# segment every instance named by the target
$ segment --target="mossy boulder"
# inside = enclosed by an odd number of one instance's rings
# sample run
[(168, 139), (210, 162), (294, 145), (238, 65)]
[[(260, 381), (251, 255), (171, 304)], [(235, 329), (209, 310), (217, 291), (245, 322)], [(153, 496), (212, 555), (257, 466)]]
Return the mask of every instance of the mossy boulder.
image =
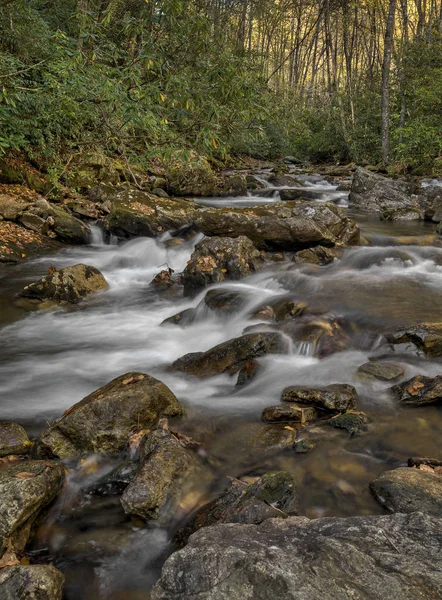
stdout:
[(165, 416), (170, 417), (183, 415), (183, 409), (175, 396), (166, 385), (151, 376), (140, 373), (128, 373), (115, 379), (86, 397), (66, 411), (64, 416), (43, 432), (38, 439), (38, 449), (40, 456), (52, 456), (60, 458), (79, 458), (91, 453), (102, 455), (116, 455), (128, 449), (130, 435), (139, 430), (149, 428), (156, 425), (160, 417)]
[(86, 299), (92, 294), (109, 289), (108, 285), (104, 277), (98, 269), (84, 264), (71, 266), (58, 270), (54, 268), (50, 269), (48, 275), (36, 282), (30, 284), (23, 289), (20, 295), (26, 298), (74, 304), (78, 303)]
[(166, 174), (167, 184), (167, 190), (171, 195), (188, 197), (209, 196), (213, 196), (217, 185), (217, 179), (209, 163), (204, 158), (193, 156), (190, 161), (182, 162), (178, 162), (169, 166)]
[(351, 437), (367, 429), (367, 419), (364, 413), (352, 411), (349, 411), (337, 416), (333, 417), (324, 423), (335, 428), (342, 429), (348, 432)]
[(226, 237), (213, 237), (205, 239), (197, 245), (186, 268), (183, 273), (182, 279), (184, 286), (184, 292), (185, 296), (195, 295), (205, 286), (228, 280), (238, 280), (254, 273), (263, 263), (260, 253), (251, 241), (243, 236), (234, 239)]
[(286, 518), (290, 515), (297, 514), (298, 504), (296, 485), (292, 476), (286, 472), (271, 472), (262, 476), (255, 483), (249, 484), (237, 479), (232, 479), (230, 484), (219, 497), (199, 509), (190, 520), (176, 535), (174, 540), (179, 546), (183, 546), (191, 534), (203, 527), (211, 526), (216, 524), (229, 523), (258, 524), (270, 518)]
[[(211, 473), (194, 450), (185, 447), (174, 434), (167, 429), (159, 428), (145, 436), (142, 447), (141, 460), (141, 465), (134, 479), (125, 490), (121, 499), (122, 506), (127, 514), (135, 515), (147, 520), (154, 520), (163, 525), (170, 525), (171, 520), (179, 518), (186, 509), (185, 504), (186, 496), (190, 498), (191, 492), (204, 487), (203, 483), (211, 480)], [(193, 509), (193, 505), (187, 508)]]
[(277, 205), (240, 209), (200, 209), (195, 218), (195, 222), (203, 233), (209, 236), (216, 236), (236, 238), (242, 236), (248, 237), (259, 250), (283, 250), (294, 251), (321, 245), (327, 247), (350, 245), (357, 245), (359, 241), (359, 229), (355, 222), (345, 216), (341, 210), (332, 203), (328, 202), (319, 204), (314, 202), (295, 201)]
[(2, 600), (62, 600), (63, 594), (64, 576), (61, 572), (51, 565), (36, 565), (24, 566), (18, 565), (4, 568), (0, 571), (0, 593)]
[(216, 195), (223, 197), (228, 197), (247, 196), (248, 189), (247, 180), (245, 175), (241, 174), (235, 174), (224, 177), (222, 184), (219, 189), (215, 191)]
[(438, 403), (442, 402), (442, 376), (438, 376), (433, 378), (420, 375), (416, 375), (415, 377), (403, 383), (394, 386), (390, 389), (399, 404), (407, 406), (421, 406)]
[(220, 344), (206, 352), (188, 354), (180, 358), (172, 364), (171, 370), (185, 373), (202, 379), (226, 373), (234, 374), (238, 372), (247, 361), (269, 354), (280, 354), (288, 351), (286, 340), (278, 333), (252, 333)]
[(8, 540), (11, 539), (13, 547), (16, 552), (22, 552), (28, 540), (32, 526), (40, 510), (52, 501), (61, 489), (64, 483), (65, 471), (63, 465), (49, 461), (30, 460), (14, 464), (0, 471), (0, 557), (8, 545)]
[(108, 231), (120, 237), (127, 238), (142, 236), (151, 237), (157, 237), (166, 231), (192, 225), (195, 212), (195, 204), (188, 200), (156, 197), (146, 192), (125, 186), (109, 198), (111, 207), (107, 222)]
[(283, 390), (281, 398), (284, 402), (307, 404), (323, 410), (335, 412), (345, 412), (355, 409), (358, 396), (356, 389), (352, 386), (348, 384), (334, 384), (318, 388), (312, 388), (297, 386), (288, 387)]
[(78, 245), (88, 244), (90, 240), (90, 228), (72, 215), (67, 207), (63, 207), (52, 204), (43, 199), (39, 199), (29, 207), (27, 212), (36, 216), (46, 222), (48, 229), (56, 239), (67, 244)]
[(72, 187), (84, 192), (89, 190), (98, 183), (112, 184), (114, 185), (120, 182), (120, 176), (116, 167), (112, 160), (102, 154), (96, 153), (82, 155), (70, 165), (64, 176), (64, 180), (69, 187)]
[(370, 482), (370, 488), (376, 499), (389, 511), (401, 513), (411, 513), (417, 511), (437, 516), (442, 516), (442, 476), (415, 468), (404, 467), (383, 473), (380, 477)]
[(29, 453), (32, 445), (23, 427), (16, 423), (7, 421), (0, 421), (0, 457), (3, 457), (11, 455), (25, 455)]

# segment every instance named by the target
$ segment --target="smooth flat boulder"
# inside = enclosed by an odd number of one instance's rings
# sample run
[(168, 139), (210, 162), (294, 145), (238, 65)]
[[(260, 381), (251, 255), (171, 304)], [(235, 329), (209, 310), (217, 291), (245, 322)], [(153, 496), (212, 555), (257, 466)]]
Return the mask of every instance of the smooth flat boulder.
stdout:
[(388, 382), (394, 381), (401, 378), (405, 374), (405, 370), (401, 365), (393, 364), (395, 363), (371, 361), (360, 366), (357, 372), (361, 379), (385, 381)]
[(259, 250), (284, 250), (293, 251), (320, 245), (328, 247), (359, 244), (360, 234), (359, 229), (355, 222), (348, 218), (332, 203), (328, 202), (319, 204), (314, 202), (295, 201), (276, 205), (239, 209), (200, 209), (195, 217), (195, 223), (206, 236), (238, 237), (247, 236)]
[(417, 468), (403, 467), (383, 473), (380, 477), (370, 482), (370, 489), (379, 503), (391, 512), (404, 513), (411, 513), (418, 511), (437, 516), (442, 517), (442, 475), (422, 470)]
[(32, 525), (40, 510), (54, 499), (63, 486), (65, 475), (65, 470), (62, 464), (49, 461), (30, 460), (14, 464), (0, 471), (0, 557), (8, 546), (8, 540), (11, 539), (13, 547), (16, 552), (22, 552), (28, 540)]
[(356, 207), (363, 210), (380, 212), (395, 209), (420, 209), (419, 202), (418, 188), (414, 184), (401, 180), (393, 180), (362, 168), (358, 167), (354, 173), (351, 191), (349, 197), (350, 206)]
[(32, 446), (32, 444), (29, 440), (24, 428), (17, 423), (5, 421), (0, 421), (0, 458), (11, 455), (25, 455), (29, 453)]
[(163, 525), (170, 525), (171, 519), (179, 519), (188, 510), (193, 510), (194, 504), (186, 508), (186, 498), (196, 502), (195, 492), (202, 487), (204, 481), (209, 482), (211, 478), (210, 471), (203, 464), (197, 453), (192, 449), (185, 447), (175, 435), (167, 429), (159, 428), (144, 437), (141, 453), (141, 465), (135, 477), (125, 490), (121, 498), (122, 507), (127, 514), (136, 515), (147, 521), (154, 520)]
[(388, 333), (385, 336), (388, 342), (394, 346), (396, 350), (401, 350), (401, 347), (408, 351), (418, 354), (422, 354), (429, 358), (434, 358), (442, 356), (442, 323), (422, 323), (411, 327), (397, 329), (396, 331)]
[(64, 575), (54, 567), (50, 565), (38, 565), (24, 566), (18, 565), (4, 568), (0, 570), (0, 597), (4, 600), (62, 600), (64, 580)]
[(344, 412), (352, 410), (356, 407), (356, 403), (358, 396), (356, 389), (352, 386), (347, 384), (334, 384), (320, 388), (312, 388), (297, 386), (288, 387), (283, 390), (281, 398), (284, 402), (307, 404), (323, 410), (337, 412)]
[(128, 373), (117, 378), (89, 395), (66, 411), (64, 416), (43, 432), (38, 439), (38, 451), (41, 456), (54, 456), (62, 459), (83, 457), (91, 453), (102, 455), (116, 455), (128, 449), (130, 436), (137, 431), (155, 426), (160, 418), (164, 416), (168, 417), (181, 416), (185, 412), (175, 396), (165, 384), (151, 376), (140, 373)]
[(17, 198), (10, 196), (6, 194), (0, 194), (0, 220), (5, 220), (14, 221), (20, 217), (29, 205), (29, 202), (22, 201)]
[(229, 280), (239, 280), (252, 274), (263, 264), (260, 253), (251, 241), (243, 236), (234, 239), (227, 237), (213, 237), (205, 239), (197, 245), (182, 275), (185, 296), (191, 296), (196, 294), (205, 286)]
[(172, 364), (171, 370), (185, 373), (202, 379), (226, 373), (236, 374), (247, 361), (269, 354), (279, 354), (287, 352), (287, 343), (279, 333), (269, 333), (251, 333), (220, 344), (206, 352), (189, 354), (180, 358)]
[(298, 501), (295, 481), (289, 473), (284, 472), (267, 473), (251, 484), (232, 478), (229, 486), (224, 490), (220, 496), (199, 509), (176, 535), (174, 541), (181, 546), (186, 543), (190, 535), (201, 528), (224, 523), (258, 524), (270, 518), (286, 518), (290, 515), (297, 515)]
[(91, 237), (90, 228), (81, 221), (72, 215), (67, 207), (63, 207), (50, 203), (43, 199), (38, 199), (28, 210), (28, 215), (32, 214), (38, 217), (44, 221), (49, 231), (58, 241), (69, 244), (76, 245), (89, 244)]
[(124, 238), (129, 238), (142, 236), (149, 237), (157, 237), (167, 231), (178, 229), (192, 224), (195, 212), (195, 206), (193, 202), (186, 200), (156, 197), (146, 192), (125, 186), (107, 199), (111, 206), (110, 213), (107, 220), (107, 227), (111, 234)]
[(279, 600), (352, 600), (434, 600), (442, 595), (442, 565), (440, 559), (440, 549), (442, 542), (442, 520), (432, 516), (416, 513), (411, 515), (366, 516), (349, 518), (326, 518), (311, 520), (301, 517), (267, 520), (260, 525), (225, 524), (202, 529), (192, 536), (185, 548), (173, 554), (165, 563), (161, 576), (152, 593), (152, 600), (267, 600), (275, 598)]
[(313, 421), (319, 418), (319, 413), (314, 406), (310, 406), (287, 402), (282, 404), (268, 407), (263, 410), (262, 417), (262, 421), (269, 423), (276, 423), (280, 422), (297, 423), (304, 425)]
[(83, 264), (80, 264), (56, 270), (55, 267), (51, 267), (47, 275), (36, 282), (29, 284), (21, 291), (20, 295), (25, 298), (41, 300), (48, 300), (65, 303), (76, 304), (86, 299), (93, 294), (108, 289), (107, 281), (99, 270), (91, 266)]
[(442, 401), (442, 375), (432, 378), (420, 375), (418, 375), (409, 380), (394, 386), (390, 389), (399, 404), (406, 406), (422, 406), (434, 404)]

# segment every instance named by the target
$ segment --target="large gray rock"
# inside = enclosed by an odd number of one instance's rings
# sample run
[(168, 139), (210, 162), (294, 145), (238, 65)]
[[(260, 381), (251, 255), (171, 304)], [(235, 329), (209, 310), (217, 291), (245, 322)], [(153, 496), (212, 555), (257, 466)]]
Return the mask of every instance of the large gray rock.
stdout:
[(328, 247), (339, 245), (357, 245), (359, 241), (359, 229), (355, 222), (345, 216), (342, 211), (331, 202), (321, 203), (297, 201), (277, 205), (240, 209), (200, 209), (195, 217), (195, 222), (204, 234), (209, 236), (248, 237), (259, 250), (297, 250), (320, 245)]
[(266, 354), (279, 354), (287, 352), (287, 342), (281, 334), (271, 332), (269, 333), (252, 333), (223, 343), (205, 352), (188, 354), (180, 358), (172, 364), (171, 370), (178, 371), (201, 378), (216, 376), (226, 372), (232, 374), (237, 373), (247, 361), (260, 357)]
[(0, 597), (4, 600), (62, 600), (63, 592), (64, 577), (62, 573), (52, 566), (48, 565), (19, 566), (6, 567), (0, 571)]
[(127, 449), (130, 436), (136, 431), (154, 426), (162, 416), (170, 417), (182, 415), (184, 411), (176, 397), (166, 385), (151, 376), (140, 373), (128, 373), (117, 378), (94, 392), (70, 408), (64, 416), (43, 432), (38, 439), (38, 451), (41, 456), (53, 456), (61, 458), (79, 458), (91, 453), (102, 455), (115, 455)]
[(0, 457), (4, 457), (10, 455), (24, 455), (29, 453), (32, 445), (23, 427), (16, 423), (5, 421), (0, 421)]
[[(194, 450), (184, 447), (177, 437), (167, 429), (160, 428), (147, 435), (143, 441), (141, 453), (142, 461), (140, 468), (135, 477), (123, 493), (121, 500), (122, 505), (126, 513), (136, 515), (146, 520), (156, 520), (159, 524), (170, 525), (171, 520), (182, 517), (181, 513), (186, 511), (186, 497), (192, 498), (192, 491), (202, 487), (202, 481), (210, 479), (209, 471), (202, 463), (200, 458)], [(187, 508), (193, 509), (193, 505)]]
[(370, 482), (370, 488), (377, 500), (390, 512), (409, 513), (419, 511), (442, 517), (442, 476), (434, 472), (429, 472), (415, 468), (404, 467), (383, 473), (380, 477)]
[(184, 549), (171, 555), (163, 567), (162, 574), (152, 593), (152, 600), (267, 600), (275, 598), (279, 600), (352, 600), (434, 600), (442, 596), (442, 563), (439, 558), (442, 541), (442, 520), (428, 515), (415, 513), (411, 515), (369, 516), (349, 518), (327, 518), (312, 520), (306, 518), (270, 519), (259, 525), (220, 525), (202, 529), (192, 536)]
[(393, 180), (362, 168), (358, 167), (354, 174), (351, 191), (349, 198), (350, 205), (368, 211), (381, 211), (406, 208), (408, 209), (419, 208), (419, 202), (418, 189), (414, 184), (401, 180)]
[(214, 237), (205, 239), (197, 245), (186, 268), (183, 273), (182, 279), (184, 286), (184, 292), (185, 296), (195, 295), (205, 286), (227, 280), (238, 280), (253, 274), (263, 263), (260, 253), (251, 241), (243, 235), (235, 239), (224, 237)]
[(15, 552), (21, 552), (27, 543), (32, 525), (41, 508), (50, 503), (60, 490), (64, 482), (65, 472), (62, 464), (46, 461), (25, 461), (13, 465), (0, 471), (0, 557), (7, 547), (9, 538), (11, 538)]
[(108, 285), (105, 278), (99, 270), (91, 266), (83, 264), (79, 264), (61, 269), (50, 268), (49, 274), (37, 281), (26, 286), (20, 294), (22, 297), (41, 300), (50, 300), (56, 302), (66, 302), (71, 304), (75, 304), (84, 300), (94, 293), (108, 289)]

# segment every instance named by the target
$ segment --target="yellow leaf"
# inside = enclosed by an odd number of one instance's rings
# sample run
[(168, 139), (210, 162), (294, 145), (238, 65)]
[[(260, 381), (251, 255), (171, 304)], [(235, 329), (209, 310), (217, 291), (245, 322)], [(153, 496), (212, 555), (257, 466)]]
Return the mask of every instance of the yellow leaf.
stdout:
[(160, 94), (160, 98), (162, 102), (165, 102), (166, 98), (161, 92)]
[(286, 426), (283, 428), (290, 431), (294, 431), (294, 428), (290, 426)]
[(215, 149), (217, 148), (217, 144), (215, 138), (212, 139), (212, 144)]

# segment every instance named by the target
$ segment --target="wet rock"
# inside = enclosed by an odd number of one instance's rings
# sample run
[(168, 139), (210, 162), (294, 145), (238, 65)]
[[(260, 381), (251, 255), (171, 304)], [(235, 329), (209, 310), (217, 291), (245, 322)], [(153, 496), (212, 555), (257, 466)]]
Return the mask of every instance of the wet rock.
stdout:
[(401, 366), (393, 363), (372, 361), (364, 364), (359, 367), (357, 372), (359, 376), (364, 379), (376, 379), (382, 381), (394, 381), (404, 376), (406, 370)]
[(352, 411), (350, 411), (334, 417), (326, 421), (325, 424), (329, 425), (335, 428), (342, 429), (348, 432), (352, 436), (367, 430), (367, 419), (364, 413)]
[(393, 180), (362, 168), (358, 167), (354, 174), (351, 192), (349, 197), (350, 205), (369, 211), (385, 211), (395, 209), (419, 209), (418, 189), (415, 185), (402, 180)]
[(325, 193), (323, 190), (316, 190), (301, 188), (295, 189), (284, 189), (280, 190), (280, 197), (282, 201), (292, 201), (301, 199), (304, 200), (319, 200), (323, 198)]
[(311, 441), (305, 438), (299, 440), (297, 440), (294, 445), (293, 447), (294, 451), (298, 454), (305, 454), (311, 451), (315, 448), (315, 444)]
[(294, 321), (283, 324), (282, 331), (291, 337), (301, 350), (304, 348), (306, 354), (310, 353), (319, 358), (323, 358), (344, 350), (348, 347), (350, 340), (349, 336), (343, 327), (340, 320), (332, 316), (302, 320), (300, 322)]
[(442, 323), (424, 323), (413, 326), (399, 329), (391, 333), (386, 334), (387, 341), (394, 346), (404, 345), (406, 350), (418, 353), (422, 353), (428, 358), (434, 358), (442, 356)]
[(167, 198), (158, 198), (146, 192), (125, 186), (121, 189), (110, 199), (111, 207), (107, 222), (108, 229), (112, 234), (124, 238), (141, 237), (139, 236), (157, 237), (166, 231), (177, 229), (184, 226), (188, 226), (192, 224), (195, 212), (195, 205), (192, 201)]
[(256, 377), (260, 370), (260, 363), (254, 359), (250, 359), (244, 363), (239, 372), (236, 386), (242, 386), (246, 385), (252, 381)]
[(243, 292), (219, 288), (208, 291), (203, 301), (206, 306), (217, 313), (229, 315), (240, 312), (250, 298), (250, 294)]
[(198, 482), (198, 489), (202, 488), (201, 482), (210, 480), (209, 471), (202, 463), (196, 452), (187, 448), (167, 429), (160, 428), (147, 435), (144, 440), (142, 451), (142, 460), (140, 468), (135, 477), (123, 493), (121, 500), (124, 511), (128, 514), (136, 515), (146, 520), (155, 520), (162, 524), (170, 525), (171, 519), (179, 518), (181, 512), (186, 509), (186, 496), (190, 498)]
[(159, 291), (164, 291), (169, 289), (178, 283), (172, 278), (174, 271), (169, 268), (164, 270), (163, 270), (155, 276), (151, 283), (152, 287)]
[(317, 247), (300, 251), (295, 254), (294, 259), (295, 263), (309, 263), (319, 265), (327, 265), (333, 262), (337, 258), (335, 253), (329, 248), (326, 248), (321, 246), (317, 246)]
[(32, 446), (23, 427), (16, 423), (5, 421), (0, 421), (0, 457), (3, 457), (11, 455), (24, 455), (28, 454)]
[(11, 538), (14, 550), (18, 553), (22, 552), (28, 540), (33, 522), (42, 508), (51, 502), (62, 488), (65, 475), (64, 467), (58, 463), (47, 461), (39, 461), (34, 460), (16, 463), (0, 471), (0, 556), (8, 546), (8, 539)]
[(232, 374), (239, 371), (247, 361), (269, 354), (279, 354), (287, 352), (287, 345), (283, 337), (277, 333), (252, 333), (223, 343), (203, 353), (193, 353), (183, 356), (173, 363), (171, 370), (178, 371), (201, 378), (212, 377), (226, 372)]
[(225, 524), (202, 529), (191, 537), (187, 546), (166, 560), (161, 576), (152, 593), (152, 600), (187, 600), (194, 597), (200, 600), (225, 600), (240, 599), (267, 600), (271, 598), (290, 600), (297, 598), (304, 600), (358, 598), (366, 600), (376, 600), (387, 597), (392, 600), (416, 600), (416, 592), (422, 600), (432, 600), (442, 594), (442, 568), (440, 563), (439, 550), (442, 539), (442, 521), (432, 516), (417, 513), (410, 515), (368, 516), (349, 518), (329, 518), (310, 520), (306, 518), (270, 519), (259, 525)]
[(313, 421), (319, 418), (319, 414), (314, 406), (307, 406), (299, 404), (286, 402), (287, 403), (265, 408), (262, 414), (262, 420), (269, 423), (286, 422), (292, 422), (304, 425)]
[(186, 525), (176, 535), (173, 541), (182, 547), (187, 541), (190, 535), (201, 528), (224, 523), (259, 524), (270, 518), (286, 518), (290, 515), (297, 515), (298, 503), (295, 482), (290, 474), (286, 472), (276, 472), (265, 474), (252, 484), (236, 479), (232, 479), (230, 484), (220, 496), (197, 511)]
[[(293, 177), (287, 174), (279, 173), (274, 173), (269, 176), (268, 182), (277, 187), (300, 187), (300, 183)], [(285, 192), (289, 190), (281, 190), (281, 192)], [(293, 199), (292, 197), (288, 199)]]
[(383, 473), (380, 477), (370, 483), (370, 489), (378, 501), (389, 511), (401, 513), (411, 513), (417, 511), (441, 517), (442, 513), (442, 476), (414, 468), (404, 467)]
[(260, 177), (253, 174), (247, 174), (246, 177), (247, 188), (250, 190), (262, 189), (267, 187), (267, 186), (262, 180)]
[(0, 571), (0, 594), (3, 600), (62, 600), (64, 580), (64, 575), (54, 567), (50, 565), (40, 565), (22, 566), (18, 565), (5, 568)]
[(418, 208), (397, 208), (383, 211), (380, 215), (380, 219), (384, 221), (406, 221), (423, 220), (423, 212)]
[(30, 284), (24, 288), (20, 294), (22, 297), (41, 300), (51, 300), (57, 302), (66, 302), (71, 304), (75, 304), (84, 300), (94, 293), (108, 289), (108, 285), (103, 275), (96, 268), (82, 264), (71, 266), (58, 270), (53, 267), (49, 269), (48, 275), (36, 282)]
[(438, 223), (442, 221), (442, 188), (439, 186), (429, 186), (420, 190), (423, 196), (423, 200), (421, 203), (425, 211), (425, 219), (433, 222)]
[(195, 321), (196, 317), (196, 311), (193, 307), (182, 311), (164, 320), (161, 324), (161, 326), (168, 325), (178, 325), (181, 327), (185, 327), (189, 325)]
[(186, 268), (183, 273), (184, 296), (194, 295), (204, 287), (214, 283), (219, 283), (225, 280), (238, 280), (254, 273), (263, 264), (259, 252), (250, 240), (241, 235), (238, 239), (214, 237), (205, 239), (197, 245)]
[(0, 220), (7, 220), (14, 221), (20, 217), (29, 205), (29, 202), (24, 202), (17, 199), (11, 196), (4, 194), (0, 194)]
[(390, 388), (396, 399), (401, 404), (407, 406), (422, 406), (437, 403), (442, 401), (442, 376), (438, 376), (433, 378), (418, 375), (403, 383), (397, 385)]
[(41, 456), (53, 456), (65, 459), (82, 457), (90, 453), (102, 455), (115, 455), (127, 449), (130, 437), (134, 432), (155, 426), (161, 416), (181, 416), (184, 412), (176, 397), (164, 383), (150, 376), (140, 373), (129, 373), (117, 378), (97, 390), (69, 409), (64, 416), (42, 433), (38, 440), (38, 448)]
[(320, 245), (330, 247), (337, 245), (355, 245), (359, 243), (359, 229), (355, 222), (347, 218), (332, 202), (320, 203), (297, 201), (278, 205), (241, 209), (200, 209), (195, 218), (196, 223), (204, 234), (209, 236), (248, 237), (259, 250), (297, 250)]
[(336, 412), (345, 412), (355, 409), (358, 396), (356, 389), (352, 386), (347, 384), (334, 384), (321, 388), (309, 388), (297, 386), (287, 388), (283, 390), (281, 398), (284, 402), (307, 404), (324, 410)]
[(134, 478), (138, 469), (138, 465), (135, 461), (128, 460), (117, 466), (108, 473), (100, 478), (85, 490), (87, 493), (100, 496), (108, 496), (121, 495)]
[(265, 305), (257, 308), (250, 314), (250, 318), (262, 321), (267, 321), (272, 323), (276, 322), (276, 316), (273, 308), (269, 305)]

